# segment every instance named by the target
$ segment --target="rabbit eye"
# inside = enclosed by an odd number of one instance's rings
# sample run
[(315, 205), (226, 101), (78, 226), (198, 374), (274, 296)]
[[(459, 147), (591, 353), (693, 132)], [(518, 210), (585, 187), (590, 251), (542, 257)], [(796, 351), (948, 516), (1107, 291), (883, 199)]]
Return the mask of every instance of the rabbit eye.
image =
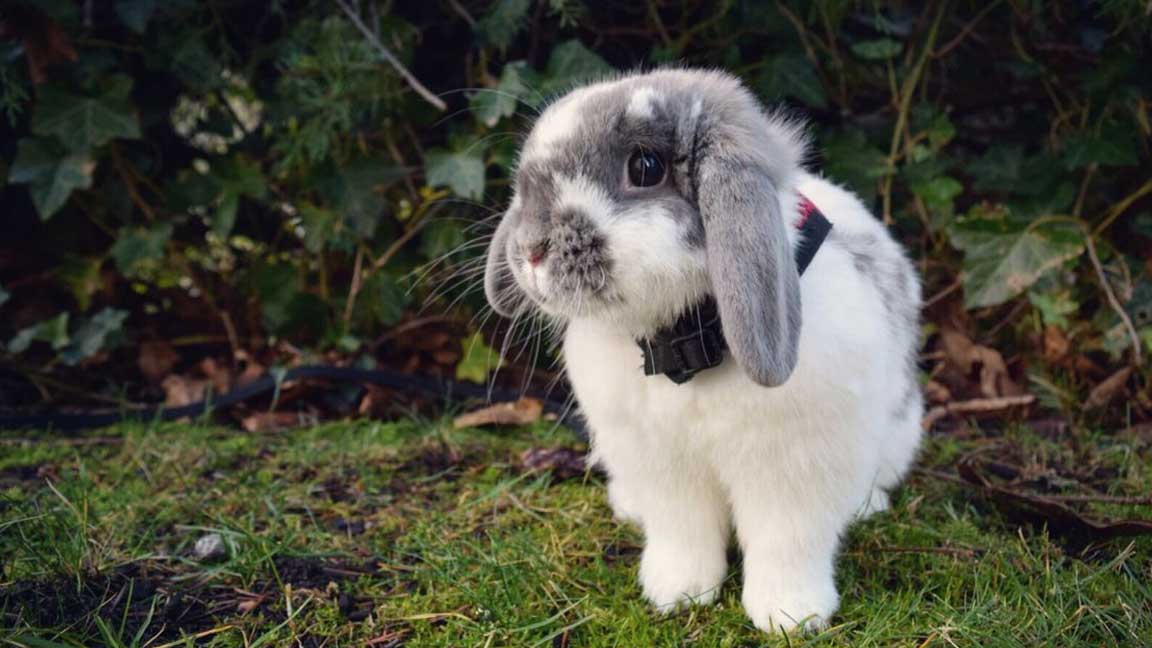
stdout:
[(654, 186), (662, 182), (665, 176), (665, 166), (661, 157), (656, 153), (641, 149), (632, 154), (627, 164), (628, 176), (630, 183), (637, 187), (649, 187)]

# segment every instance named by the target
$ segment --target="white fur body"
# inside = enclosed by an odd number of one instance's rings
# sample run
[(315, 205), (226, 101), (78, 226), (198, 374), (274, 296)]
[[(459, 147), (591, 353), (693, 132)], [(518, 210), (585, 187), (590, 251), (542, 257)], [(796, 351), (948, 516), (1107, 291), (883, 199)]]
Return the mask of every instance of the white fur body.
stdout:
[[(639, 571), (644, 592), (659, 608), (670, 609), (684, 602), (713, 600), (727, 571), (726, 551), (733, 529), (744, 553), (744, 605), (756, 625), (767, 630), (825, 624), (839, 604), (833, 578), (838, 539), (854, 517), (887, 507), (886, 490), (897, 484), (913, 459), (920, 437), (918, 388), (908, 382), (907, 355), (919, 333), (914, 330), (893, 330), (883, 297), (873, 281), (856, 270), (849, 250), (826, 242), (801, 278), (802, 318), (798, 362), (789, 381), (769, 389), (751, 381), (731, 359), (679, 386), (663, 376), (645, 376), (634, 332), (609, 319), (576, 317), (570, 321), (563, 345), (567, 372), (591, 431), (592, 457), (608, 473), (610, 502), (618, 516), (641, 525), (647, 544)], [(880, 263), (907, 264), (900, 248), (854, 195), (816, 176), (800, 173), (795, 187), (821, 210), (839, 234), (870, 234), (878, 248), (870, 251)], [(782, 213), (795, 215), (795, 193), (781, 192)], [(919, 303), (919, 283), (913, 280), (907, 285), (912, 303)], [(911, 391), (916, 403), (901, 405)]]
[[(914, 268), (884, 226), (847, 190), (803, 170), (806, 140), (798, 123), (763, 109), (735, 78), (716, 71), (662, 70), (605, 81), (571, 91), (544, 111), (521, 150), (513, 199), (489, 245), (484, 286), (491, 304), (507, 316), (535, 309), (566, 325), (564, 356), (567, 372), (591, 434), (591, 458), (608, 473), (608, 498), (618, 517), (637, 523), (646, 535), (639, 576), (645, 596), (661, 611), (714, 600), (728, 571), (726, 552), (734, 534), (743, 552), (743, 605), (755, 625), (769, 632), (826, 626), (839, 604), (833, 573), (840, 537), (853, 519), (888, 507), (888, 492), (906, 472), (919, 445), (922, 402), (915, 365), (921, 289)], [(730, 352), (723, 363), (679, 385), (662, 375), (645, 376), (639, 341), (653, 335), (707, 296), (715, 297)], [(803, 275), (797, 276), (793, 256), (802, 234), (793, 226), (801, 196), (809, 199), (834, 226)], [(634, 180), (628, 165), (642, 151), (661, 153), (665, 169), (654, 185)]]

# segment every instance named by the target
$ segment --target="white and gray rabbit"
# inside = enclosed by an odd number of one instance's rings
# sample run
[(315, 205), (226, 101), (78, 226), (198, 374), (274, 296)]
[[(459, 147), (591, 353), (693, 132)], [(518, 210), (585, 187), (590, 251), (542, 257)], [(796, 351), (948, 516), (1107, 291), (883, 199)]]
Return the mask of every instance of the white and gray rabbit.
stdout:
[[(888, 507), (887, 492), (905, 475), (919, 444), (923, 404), (915, 366), (921, 293), (917, 274), (901, 248), (853, 194), (803, 169), (806, 139), (798, 123), (767, 112), (737, 79), (722, 72), (675, 69), (623, 76), (576, 89), (553, 103), (539, 117), (522, 148), (514, 177), (514, 196), (489, 245), (485, 282), (488, 301), (501, 314), (537, 312), (566, 324), (563, 349), (567, 372), (590, 431), (592, 458), (607, 472), (609, 500), (618, 517), (639, 524), (646, 538), (638, 575), (645, 595), (660, 611), (715, 600), (727, 572), (726, 550), (734, 532), (743, 554), (743, 607), (757, 627), (769, 631), (825, 627), (839, 606), (833, 570), (840, 537), (854, 518)], [(639, 344), (710, 296), (715, 298), (729, 352), (721, 364), (680, 385), (661, 375), (646, 375)], [(809, 200), (833, 226), (802, 276), (793, 257), (803, 233), (794, 226)]]

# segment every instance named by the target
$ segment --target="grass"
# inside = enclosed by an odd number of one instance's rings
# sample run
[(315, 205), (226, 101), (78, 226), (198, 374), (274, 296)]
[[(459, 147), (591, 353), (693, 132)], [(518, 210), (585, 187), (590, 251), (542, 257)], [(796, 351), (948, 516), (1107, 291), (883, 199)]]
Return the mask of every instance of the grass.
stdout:
[[(855, 526), (846, 539), (837, 574), (844, 602), (830, 629), (818, 635), (770, 638), (755, 631), (740, 609), (738, 560), (717, 605), (659, 618), (646, 607), (635, 582), (640, 536), (612, 520), (598, 475), (524, 469), (520, 453), (535, 447), (581, 448), (574, 435), (546, 427), (495, 432), (453, 431), (435, 422), (364, 422), (258, 434), (194, 425), (120, 427), (112, 431), (115, 443), (83, 445), (67, 440), (18, 441), (11, 433), (0, 448), (0, 640), (16, 645), (207, 646), (927, 646), (1146, 645), (1152, 641), (1152, 538), (1119, 539), (1080, 556), (1064, 539), (1035, 526), (1018, 527), (965, 486), (934, 476), (977, 447), (1010, 447), (1018, 458), (1047, 466), (1088, 467), (1107, 477), (1113, 495), (1152, 492), (1152, 438), (1099, 436), (1060, 443), (1021, 429), (997, 439), (938, 437), (928, 441), (919, 471), (896, 493), (892, 510)], [(223, 540), (225, 556), (198, 561), (192, 552), (197, 539), (215, 533)], [(1136, 516), (1148, 510), (1116, 506), (1103, 512)]]

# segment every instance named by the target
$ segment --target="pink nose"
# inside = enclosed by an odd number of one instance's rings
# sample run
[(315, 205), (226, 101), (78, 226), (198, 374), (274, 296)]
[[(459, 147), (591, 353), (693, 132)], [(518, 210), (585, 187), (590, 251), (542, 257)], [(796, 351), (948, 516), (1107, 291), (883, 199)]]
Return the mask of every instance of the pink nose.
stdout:
[(534, 266), (538, 265), (544, 260), (548, 253), (549, 249), (549, 245), (547, 241), (545, 241), (529, 247), (526, 254), (526, 257), (530, 265)]

